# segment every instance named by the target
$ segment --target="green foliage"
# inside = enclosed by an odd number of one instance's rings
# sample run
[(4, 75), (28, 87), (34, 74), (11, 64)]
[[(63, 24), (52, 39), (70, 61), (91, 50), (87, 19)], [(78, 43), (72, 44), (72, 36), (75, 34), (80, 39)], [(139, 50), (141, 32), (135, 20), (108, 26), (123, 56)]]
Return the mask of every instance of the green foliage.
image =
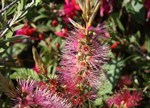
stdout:
[[(13, 89), (15, 89), (13, 81), (17, 79), (26, 79), (31, 78), (35, 80), (41, 81), (45, 81), (49, 85), (50, 80), (54, 78), (58, 78), (57, 68), (61, 59), (62, 50), (65, 42), (65, 38), (59, 37), (55, 35), (56, 30), (60, 32), (65, 28), (70, 31), (70, 30), (74, 30), (72, 24), (64, 21), (64, 14), (63, 12), (64, 0), (21, 0), (1, 0), (0, 5), (1, 9), (0, 14), (0, 70), (4, 76), (0, 75), (0, 90), (5, 93), (5, 95), (1, 93), (0, 96), (0, 108), (9, 108), (10, 99), (3, 96), (7, 95), (10, 97), (14, 95), (9, 93), (14, 93)], [(97, 14), (94, 20), (95, 14), (96, 13), (83, 11), (87, 15), (81, 15), (81, 11), (75, 12), (76, 16), (73, 17), (71, 21), (76, 27), (81, 29), (85, 26), (82, 19), (89, 20), (95, 25), (104, 21), (107, 27), (110, 36), (111, 37), (105, 40), (110, 44), (110, 46), (117, 42), (118, 43), (115, 47), (111, 49), (111, 56), (109, 62), (103, 66), (108, 80), (102, 80), (101, 88), (97, 92), (97, 97), (94, 101), (88, 100), (80, 107), (85, 108), (109, 108), (106, 102), (115, 92), (123, 88), (118, 88), (116, 87), (122, 75), (128, 75), (132, 77), (131, 86), (125, 85), (123, 86), (131, 90), (138, 90), (143, 91), (143, 100), (138, 108), (142, 107), (149, 108), (150, 101), (150, 26), (149, 28), (150, 19), (146, 17), (148, 11), (145, 7), (145, 0), (116, 0), (114, 4), (108, 4), (110, 6), (112, 5), (112, 12), (104, 13), (104, 16), (100, 16)], [(14, 36), (16, 31), (24, 27), (25, 22), (30, 28), (34, 28), (36, 31), (33, 35), (29, 36), (22, 35)], [(82, 10), (88, 10), (88, 5), (84, 6), (84, 1), (81, 0), (77, 0)], [(58, 86), (56, 92), (60, 93), (65, 87), (62, 85)], [(93, 10), (99, 0), (92, 0), (89, 2), (93, 3), (92, 10)], [(38, 74), (32, 69), (36, 64), (40, 71)], [(37, 40), (32, 39), (32, 37), (38, 37), (42, 34), (44, 38)], [(95, 11), (100, 11), (98, 7)], [(54, 19), (57, 24), (53, 24)], [(114, 104), (111, 108), (116, 108)], [(92, 16), (90, 19), (86, 16)], [(8, 78), (12, 79), (12, 81), (7, 79)], [(123, 108), (126, 106), (122, 106)], [(102, 2), (103, 0), (99, 1)]]
[(15, 68), (13, 69), (14, 71), (15, 72), (10, 75), (11, 80), (12, 79), (26, 79), (31, 78), (32, 79), (39, 80), (40, 79), (36, 72), (32, 69), (22, 68)]
[(95, 100), (95, 104), (97, 105), (101, 105), (103, 104), (103, 100), (106, 100), (109, 96), (106, 95), (111, 94), (112, 94), (112, 91), (115, 86), (116, 85), (121, 73), (122, 68), (123, 70), (124, 63), (123, 59), (119, 58), (115, 59), (116, 58), (112, 58), (111, 62), (107, 63), (109, 64), (104, 65), (104, 69), (106, 70), (108, 76), (108, 80), (105, 80), (101, 83), (103, 83), (98, 92), (98, 96), (100, 96)]
[(3, 1), (2, 3), (3, 9), (1, 10), (4, 10), (1, 15), (2, 19), (1, 17), (1, 25), (3, 25), (0, 29), (1, 37), (6, 34), (7, 31), (8, 33), (9, 29), (12, 33), (13, 32), (12, 30), (14, 25), (19, 22), (23, 20), (27, 14), (29, 10), (29, 8), (34, 7), (32, 6), (36, 6), (42, 1), (40, 0), (33, 0), (29, 2), (27, 1), (29, 0), (15, 0), (15, 1), (11, 3), (8, 5), (6, 6), (9, 7), (10, 8), (6, 8), (6, 7), (4, 9), (5, 3), (7, 1)]

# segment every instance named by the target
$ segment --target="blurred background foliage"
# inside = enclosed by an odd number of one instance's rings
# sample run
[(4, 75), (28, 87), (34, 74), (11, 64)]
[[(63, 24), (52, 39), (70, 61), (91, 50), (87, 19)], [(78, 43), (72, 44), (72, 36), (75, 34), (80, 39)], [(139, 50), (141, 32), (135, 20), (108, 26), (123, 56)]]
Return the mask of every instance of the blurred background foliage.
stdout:
[[(6, 77), (12, 79), (15, 85), (15, 80), (19, 78), (23, 78), (22, 79), (30, 77), (36, 80), (42, 80), (46, 81), (52, 78), (57, 78), (57, 67), (61, 58), (61, 51), (65, 41), (65, 37), (68, 31), (73, 29), (73, 27), (70, 23), (66, 23), (63, 19), (63, 15), (60, 14), (63, 8), (64, 2), (63, 0), (1, 0), (0, 7), (1, 5), (0, 16), (0, 72)], [(121, 76), (127, 75), (131, 77), (131, 82), (132, 82), (129, 86), (125, 85), (121, 88), (127, 88), (131, 90), (139, 90), (143, 92), (143, 99), (139, 107), (150, 108), (150, 18), (147, 18), (147, 14), (148, 10), (144, 7), (146, 0), (114, 0), (113, 9), (111, 13), (100, 16), (99, 11), (93, 23), (94, 26), (100, 24), (104, 22), (107, 26), (108, 31), (111, 37), (105, 41), (109, 44), (112, 51), (110, 55), (111, 58), (109, 63), (104, 66), (105, 69), (108, 75), (108, 81), (104, 81), (103, 84), (104, 86), (100, 89), (98, 93), (98, 97), (93, 104), (92, 108), (99, 107), (103, 104), (103, 100), (108, 98), (116, 91), (120, 89), (117, 85)], [(36, 29), (31, 36), (27, 36), (23, 35), (15, 36), (17, 30), (21, 29), (23, 27), (32, 28)], [(11, 106), (11, 100), (4, 95), (6, 94), (0, 93), (0, 108), (6, 108)], [(35, 72), (33, 68), (35, 68), (35, 62), (39, 60), (40, 59), (39, 65), (45, 70), (46, 74)], [(83, 23), (81, 15), (81, 11), (78, 11), (73, 19), (78, 22)], [(33, 57), (32, 50), (33, 45), (37, 51), (35, 52), (38, 56)], [(63, 36), (58, 36), (56, 32), (59, 32), (60, 30)]]

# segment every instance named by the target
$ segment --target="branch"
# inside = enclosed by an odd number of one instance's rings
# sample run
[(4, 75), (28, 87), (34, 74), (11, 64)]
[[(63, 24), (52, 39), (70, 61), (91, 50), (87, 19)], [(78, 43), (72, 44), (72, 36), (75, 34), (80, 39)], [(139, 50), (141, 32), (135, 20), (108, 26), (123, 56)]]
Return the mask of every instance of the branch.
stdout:
[(1, 15), (3, 15), (5, 11), (11, 7), (13, 5), (18, 2), (18, 0), (14, 0), (14, 1), (1, 10), (0, 11)]

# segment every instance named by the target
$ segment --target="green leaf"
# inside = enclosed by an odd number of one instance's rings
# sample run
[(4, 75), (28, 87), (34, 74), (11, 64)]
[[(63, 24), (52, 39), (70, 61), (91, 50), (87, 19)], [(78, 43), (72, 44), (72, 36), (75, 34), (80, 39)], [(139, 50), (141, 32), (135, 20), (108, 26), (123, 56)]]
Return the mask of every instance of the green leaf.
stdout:
[(127, 3), (125, 7), (127, 11), (128, 12), (133, 14), (138, 13), (140, 13), (141, 9), (144, 7), (142, 3), (140, 2), (142, 1), (136, 0), (131, 0), (131, 1)]
[(24, 9), (25, 4), (25, 0), (19, 0), (18, 3), (18, 7), (17, 8), (18, 12)]
[(132, 0), (131, 4), (133, 9), (134, 9), (135, 12), (141, 12), (139, 11), (143, 8), (143, 4), (136, 0)]
[(42, 0), (35, 0), (35, 6), (36, 6), (42, 2)]
[[(102, 106), (105, 99), (106, 100), (107, 100), (109, 96), (105, 95), (106, 96), (101, 96), (94, 101), (95, 105), (97, 106)], [(101, 108), (102, 107), (100, 107), (100, 108)]]
[(140, 31), (137, 31), (135, 34), (130, 36), (129, 38), (130, 42), (136, 44), (139, 48), (140, 46), (138, 42), (140, 41), (140, 37), (141, 35)]
[(125, 30), (123, 25), (119, 19), (116, 19), (116, 22), (119, 28), (123, 33)]
[(12, 74), (10, 76), (11, 79), (19, 79), (17, 78), (21, 79), (25, 79), (29, 78), (29, 77), (33, 79), (38, 80), (40, 79), (36, 72), (32, 69), (22, 68), (16, 68), (12, 70), (16, 71)]
[(15, 43), (14, 45), (8, 48), (7, 52), (13, 56), (16, 56), (22, 52), (27, 46), (26, 44), (20, 43)]
[(42, 74), (46, 74), (47, 73), (45, 69), (46, 69), (44, 64), (43, 63), (43, 62), (35, 47), (32, 47), (32, 51), (34, 60), (35, 62)]
[(145, 45), (147, 50), (150, 54), (150, 37), (147, 35), (146, 34)]
[(5, 7), (5, 0), (1, 0), (2, 9), (3, 8)]
[(123, 5), (121, 6), (125, 6), (131, 1), (129, 0), (123, 0)]
[(5, 39), (1, 40), (3, 39), (0, 40), (0, 44), (8, 42), (16, 42), (14, 41), (25, 39), (30, 37), (27, 36), (16, 36), (9, 38)]
[(102, 105), (103, 101), (102, 103), (102, 98), (97, 98), (99, 99), (96, 99), (94, 103), (96, 104), (94, 105)]
[(37, 31), (42, 32), (40, 33), (45, 32), (46, 32), (50, 31), (50, 27), (49, 27), (45, 25), (40, 25), (38, 26), (37, 27)]
[(47, 15), (41, 14), (39, 15), (33, 19), (33, 22), (37, 22), (39, 20), (46, 19), (44, 18), (49, 18), (49, 16)]
[(14, 13), (16, 9), (16, 7), (15, 9), (16, 4), (12, 6), (7, 10), (7, 15), (10, 15)]
[(104, 65), (104, 69), (106, 70), (108, 75), (108, 79), (112, 86), (113, 87), (116, 85), (117, 81), (118, 80), (122, 69), (124, 65), (124, 60), (120, 58), (116, 58), (118, 59), (114, 59), (108, 63), (109, 64)]
[(15, 31), (22, 28), (24, 25), (25, 24), (20, 24), (18, 25), (14, 27), (13, 26), (13, 31)]
[(102, 84), (98, 92), (99, 95), (104, 95), (110, 93), (111, 93), (112, 89), (113, 89), (113, 85), (109, 80), (105, 80), (103, 83), (103, 86)]
[(120, 22), (121, 13), (114, 13), (113, 12), (112, 17), (119, 29), (123, 32), (125, 31), (125, 29), (121, 21)]
[(120, 74), (121, 71), (124, 65), (124, 63), (123, 59), (119, 58), (115, 59), (116, 58), (112, 58), (112, 61), (111, 61), (107, 64), (102, 67), (106, 70), (108, 77), (107, 77), (108, 79), (107, 80), (103, 80), (102, 84), (98, 92), (98, 96), (101, 98), (96, 99), (95, 104), (97, 105), (101, 105), (104, 99), (105, 99), (108, 97), (105, 95), (109, 94), (113, 93), (112, 92), (113, 87), (115, 86), (119, 78)]

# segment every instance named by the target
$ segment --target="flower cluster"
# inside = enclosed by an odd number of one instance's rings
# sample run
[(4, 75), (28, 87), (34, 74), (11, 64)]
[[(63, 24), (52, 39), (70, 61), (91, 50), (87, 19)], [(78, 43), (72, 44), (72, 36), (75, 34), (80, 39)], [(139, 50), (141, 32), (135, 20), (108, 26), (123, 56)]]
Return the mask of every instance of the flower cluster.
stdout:
[(88, 32), (92, 32), (88, 35), (86, 35), (83, 30), (78, 29), (70, 33), (68, 39), (67, 37), (65, 47), (63, 51), (62, 60), (60, 63), (60, 69), (58, 70), (60, 74), (60, 79), (62, 83), (63, 81), (66, 90), (68, 93), (74, 96), (77, 96), (86, 89), (90, 87), (91, 88), (94, 90), (99, 88), (102, 82), (100, 81), (106, 78), (106, 77), (102, 67), (108, 60), (108, 56), (107, 55), (109, 51), (109, 48), (101, 43), (99, 40), (100, 38), (104, 37), (106, 31), (105, 30), (103, 26), (99, 26), (96, 28), (94, 28)]
[(44, 35), (43, 34), (38, 32), (35, 28), (30, 27), (26, 22), (22, 28), (17, 30), (15, 34), (15, 36), (17, 36), (24, 35), (29, 37), (30, 39), (35, 40), (35, 41), (44, 39)]
[(45, 86), (43, 86), (38, 82), (31, 80), (27, 79), (29, 80), (20, 80), (18, 81), (20, 86), (18, 89), (18, 95), (15, 100), (17, 104), (16, 104), (14, 108), (27, 108), (34, 107), (51, 108), (70, 108), (71, 106), (71, 104), (70, 104), (64, 99), (60, 97), (56, 94), (52, 94), (49, 89)]
[(142, 93), (140, 92), (135, 91), (131, 93), (129, 90), (124, 90), (122, 91), (117, 93), (111, 98), (107, 100), (107, 104), (111, 107), (113, 105), (119, 108), (122, 106), (125, 106), (125, 108), (130, 108), (136, 106), (137, 106), (139, 101), (142, 100)]
[(67, 22), (69, 22), (68, 18), (73, 18), (76, 14), (77, 11), (81, 9), (80, 8), (78, 4), (77, 5), (76, 0), (65, 0), (65, 4), (63, 10), (64, 21)]
[(68, 35), (68, 29), (66, 28), (62, 28), (61, 31), (56, 31), (55, 34), (56, 35), (60, 37), (66, 38)]
[[(0, 108), (7, 108), (12, 106), (15, 108), (99, 108), (103, 107), (112, 108), (121, 108), (144, 107), (149, 108), (150, 100), (149, 92), (150, 72), (150, 67), (149, 63), (150, 59), (150, 11), (150, 0), (7, 0), (3, 0), (0, 4), (2, 8), (0, 11), (1, 12), (0, 31), (0, 88)], [(19, 79), (17, 84), (20, 86), (15, 87), (15, 79)], [(26, 78), (32, 78), (32, 80)], [(5, 97), (6, 94), (9, 97)]]

